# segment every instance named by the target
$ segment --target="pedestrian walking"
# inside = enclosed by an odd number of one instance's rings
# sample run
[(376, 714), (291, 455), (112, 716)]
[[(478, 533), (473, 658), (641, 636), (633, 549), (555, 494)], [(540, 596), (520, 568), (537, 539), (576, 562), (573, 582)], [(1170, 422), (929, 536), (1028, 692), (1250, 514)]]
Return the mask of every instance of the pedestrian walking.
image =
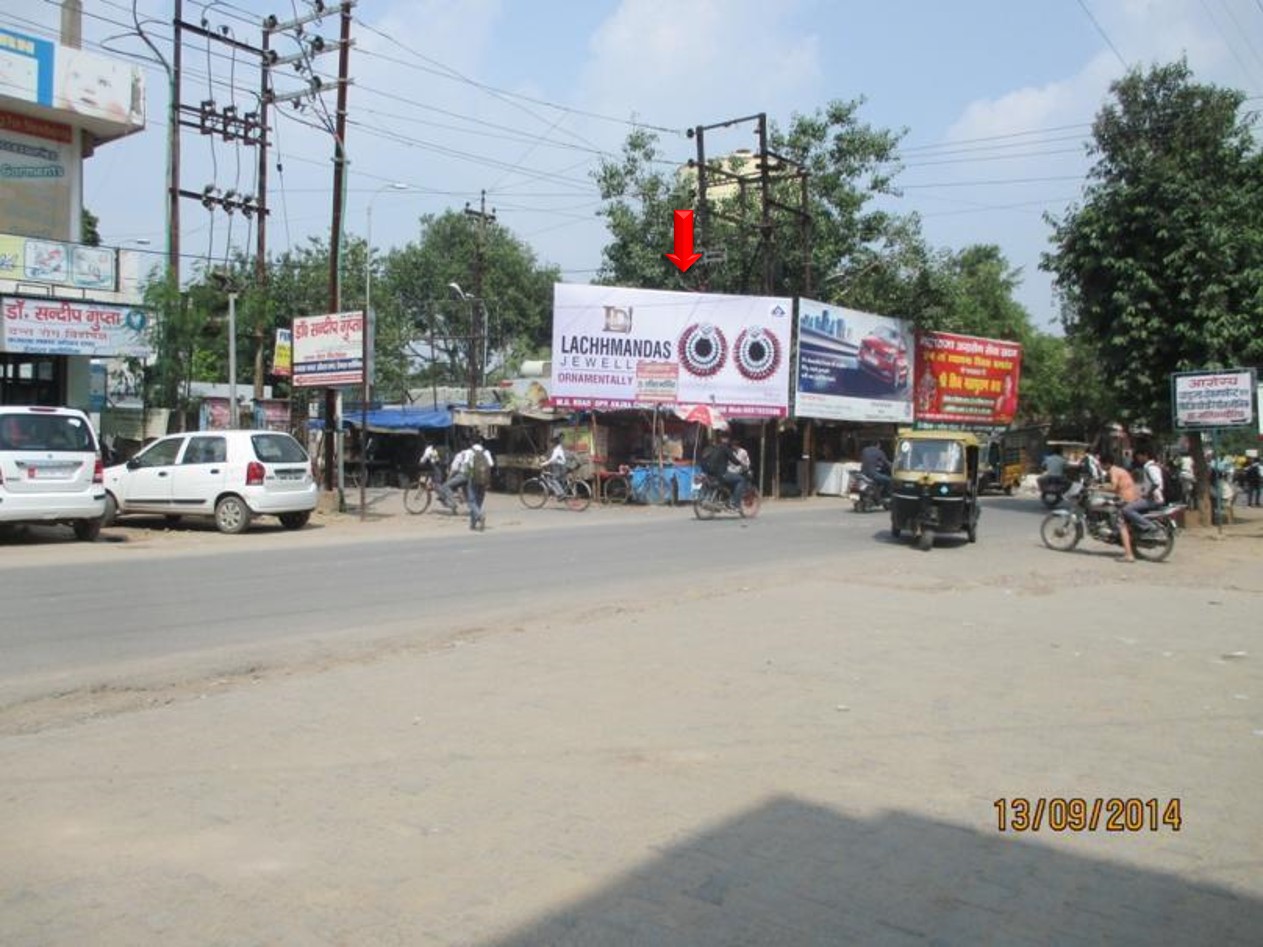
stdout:
[(1245, 470), (1245, 483), (1247, 495), (1247, 506), (1256, 507), (1263, 505), (1261, 498), (1263, 494), (1263, 472), (1258, 457), (1250, 458)]
[(470, 520), (470, 530), (485, 530), (485, 497), (491, 481), (491, 472), (494, 465), (494, 458), (484, 444), (481, 435), (475, 435), (469, 454), (469, 477), (466, 489)]

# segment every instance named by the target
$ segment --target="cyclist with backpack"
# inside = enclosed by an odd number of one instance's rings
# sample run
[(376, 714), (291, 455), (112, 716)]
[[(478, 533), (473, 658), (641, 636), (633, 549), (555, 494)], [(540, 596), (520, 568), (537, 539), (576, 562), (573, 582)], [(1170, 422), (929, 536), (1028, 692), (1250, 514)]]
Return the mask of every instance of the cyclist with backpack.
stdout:
[(485, 530), (485, 513), (484, 509), (485, 497), (491, 481), (491, 472), (494, 465), (494, 460), (490, 452), (484, 445), (481, 435), (475, 435), (469, 452), (469, 477), (467, 487), (467, 498), (469, 509), (471, 530)]

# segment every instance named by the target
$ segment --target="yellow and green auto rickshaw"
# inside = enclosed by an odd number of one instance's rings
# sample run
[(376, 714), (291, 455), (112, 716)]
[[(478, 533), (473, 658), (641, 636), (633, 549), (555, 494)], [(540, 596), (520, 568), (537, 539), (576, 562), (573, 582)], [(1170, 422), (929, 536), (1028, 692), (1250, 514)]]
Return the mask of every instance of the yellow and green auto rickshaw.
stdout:
[(924, 551), (932, 548), (935, 533), (964, 531), (970, 543), (976, 541), (979, 514), (980, 458), (980, 441), (969, 432), (945, 430), (908, 431), (899, 432), (892, 467), (891, 532), (896, 539), (908, 531)]

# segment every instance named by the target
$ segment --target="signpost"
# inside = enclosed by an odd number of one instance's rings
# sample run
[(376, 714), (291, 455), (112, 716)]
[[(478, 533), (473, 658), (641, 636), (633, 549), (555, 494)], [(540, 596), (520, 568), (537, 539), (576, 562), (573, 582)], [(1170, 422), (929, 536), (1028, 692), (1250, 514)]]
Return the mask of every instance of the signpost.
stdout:
[[(1171, 379), (1172, 416), (1173, 426), (1177, 431), (1210, 431), (1212, 452), (1218, 464), (1218, 430), (1222, 428), (1254, 427), (1256, 422), (1255, 407), (1258, 390), (1255, 369), (1239, 368), (1173, 373)], [(1222, 491), (1216, 488), (1214, 498), (1214, 519), (1222, 532)]]

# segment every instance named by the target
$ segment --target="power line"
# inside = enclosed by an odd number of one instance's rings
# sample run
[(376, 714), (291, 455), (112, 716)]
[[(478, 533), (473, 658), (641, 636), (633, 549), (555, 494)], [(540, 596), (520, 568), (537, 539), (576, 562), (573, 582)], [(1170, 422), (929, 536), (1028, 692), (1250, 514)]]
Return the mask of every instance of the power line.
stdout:
[(1078, 0), (1079, 6), (1091, 21), (1093, 25), (1102, 37), (1118, 59), (1125, 71), (1130, 68), (1128, 64), (1112, 41), (1107, 33), (1087, 6), (1085, 0)]

